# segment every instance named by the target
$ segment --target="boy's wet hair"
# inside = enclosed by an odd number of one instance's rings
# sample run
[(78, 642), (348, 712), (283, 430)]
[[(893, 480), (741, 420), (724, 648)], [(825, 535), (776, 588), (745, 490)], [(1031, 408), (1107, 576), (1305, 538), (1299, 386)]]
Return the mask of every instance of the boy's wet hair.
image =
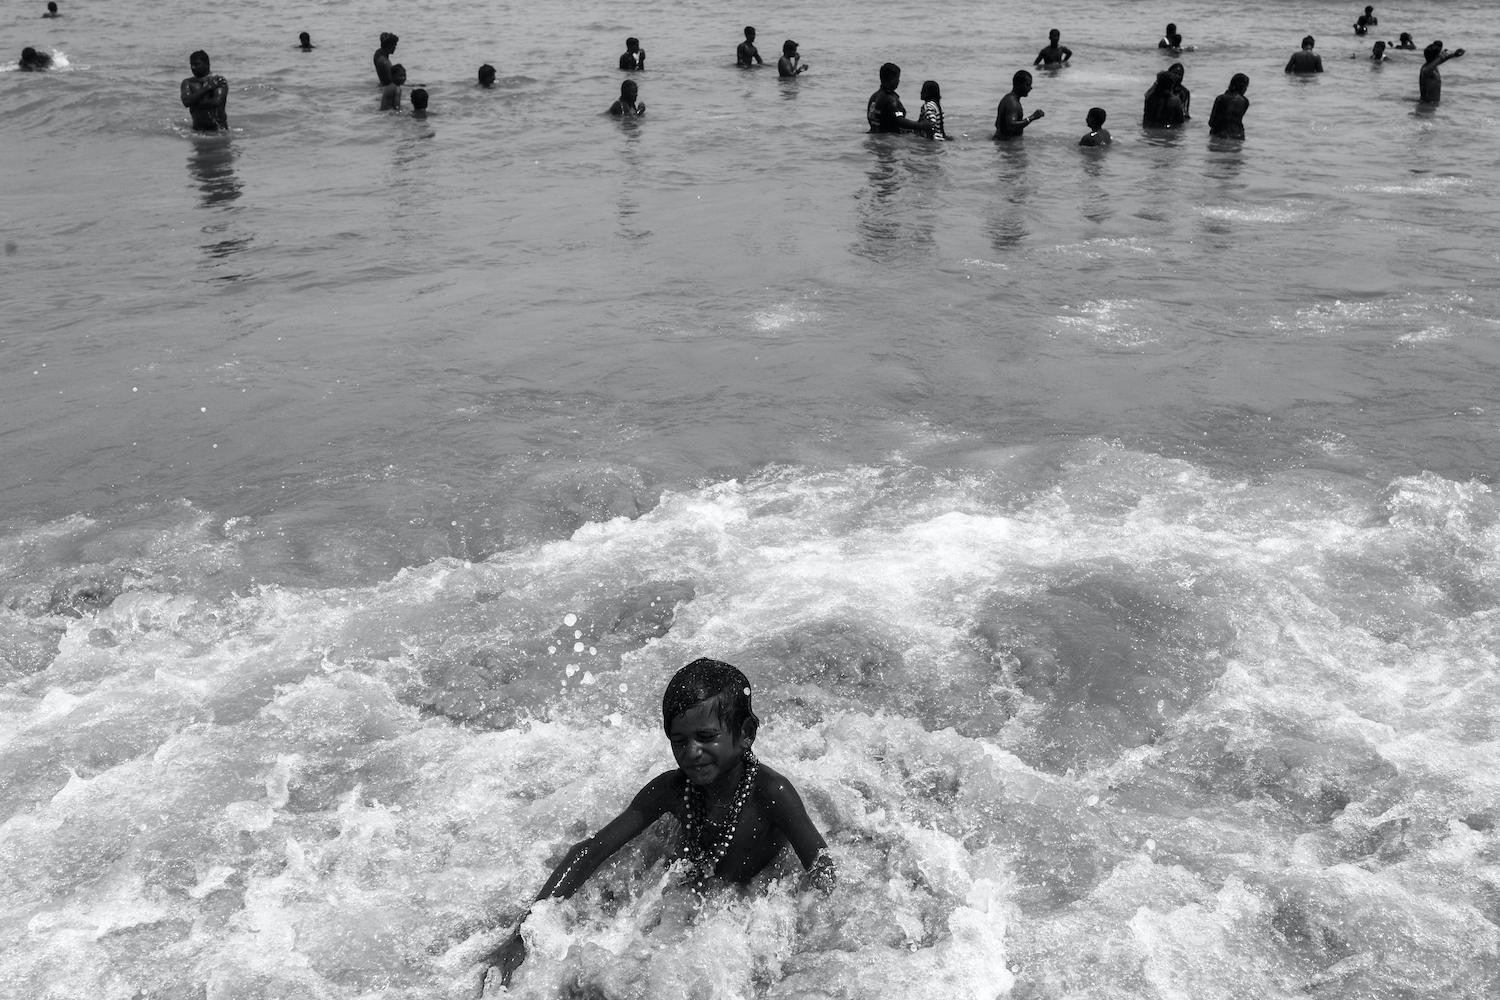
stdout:
[(1107, 118), (1106, 110), (1100, 107), (1091, 107), (1087, 113), (1086, 118), (1086, 123), (1092, 128), (1096, 129), (1102, 126), (1105, 122)]
[(698, 658), (680, 669), (668, 683), (662, 702), (663, 729), (669, 733), (673, 720), (702, 701), (714, 698), (716, 715), (731, 734), (753, 737), (758, 729), (759, 721), (752, 708), (750, 681), (739, 669), (728, 663), (710, 658)]

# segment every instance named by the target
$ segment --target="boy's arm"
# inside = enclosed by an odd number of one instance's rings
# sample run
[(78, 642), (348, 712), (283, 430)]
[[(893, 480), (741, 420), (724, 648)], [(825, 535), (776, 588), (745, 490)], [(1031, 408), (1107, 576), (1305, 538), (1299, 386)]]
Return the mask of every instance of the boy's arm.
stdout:
[(651, 780), (636, 795), (626, 809), (591, 837), (574, 845), (568, 852), (538, 893), (536, 899), (568, 898), (607, 860), (670, 809), (675, 801), (673, 785), (679, 771), (668, 771)]
[(197, 104), (206, 103), (206, 99), (212, 97), (219, 86), (224, 84), (223, 78), (215, 75), (210, 75), (202, 78), (193, 77), (184, 80), (181, 86), (181, 101), (184, 106), (190, 108)]
[[(590, 838), (573, 845), (546, 881), (536, 897), (537, 901), (549, 898), (568, 898), (610, 857), (672, 807), (675, 800), (674, 777), (680, 772), (670, 771), (659, 775), (641, 789), (622, 813)], [(482, 969), (479, 980), (479, 995), (483, 994), (485, 983), (492, 968), (500, 968), (502, 986), (508, 986), (513, 972), (525, 960), (526, 950), (518, 924), (511, 935), (481, 960)]]
[(768, 805), (768, 816), (772, 823), (788, 840), (814, 885), (826, 894), (834, 889), (835, 879), (834, 864), (828, 852), (826, 841), (811, 820), (799, 795), (789, 780), (771, 771), (762, 778), (762, 794)]

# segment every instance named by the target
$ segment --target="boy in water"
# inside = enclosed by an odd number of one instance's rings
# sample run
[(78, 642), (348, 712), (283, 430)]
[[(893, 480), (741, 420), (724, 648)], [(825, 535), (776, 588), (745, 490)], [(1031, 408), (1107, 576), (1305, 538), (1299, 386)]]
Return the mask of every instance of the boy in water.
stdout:
[(791, 39), (786, 39), (783, 45), (783, 53), (778, 62), (778, 76), (782, 78), (794, 77), (806, 71), (810, 67), (802, 64), (797, 42)]
[[(676, 672), (662, 698), (662, 721), (677, 767), (648, 781), (623, 812), (594, 835), (571, 848), (546, 881), (536, 899), (568, 898), (611, 856), (668, 812), (675, 817), (682, 831), (682, 856), (692, 864), (689, 884), (701, 889), (712, 879), (744, 885), (770, 865), (789, 843), (807, 872), (804, 881), (826, 894), (833, 890), (837, 875), (825, 841), (809, 817), (797, 792), (786, 778), (760, 762), (750, 751), (760, 723), (752, 709), (750, 682), (738, 669), (722, 661), (699, 658)], [(492, 970), (498, 967), (503, 986), (527, 956), (519, 925), (506, 941), (484, 958), (479, 990)]]
[(752, 63), (756, 65), (764, 65), (755, 45), (756, 31), (753, 26), (745, 26), (744, 31), (744, 41), (739, 44), (736, 51), (737, 66), (747, 68), (751, 67)]
[(1054, 68), (1068, 63), (1072, 55), (1071, 49), (1060, 44), (1060, 29), (1054, 28), (1049, 31), (1049, 45), (1040, 50), (1032, 65), (1042, 65), (1049, 68)]
[(1094, 107), (1087, 112), (1086, 123), (1090, 131), (1080, 139), (1078, 145), (1083, 146), (1102, 146), (1111, 144), (1112, 140), (1110, 133), (1103, 127), (1108, 113), (1103, 108)]
[(194, 130), (201, 131), (228, 130), (226, 111), (228, 82), (222, 76), (210, 74), (210, 58), (204, 50), (197, 50), (190, 55), (190, 66), (193, 76), (182, 81), (180, 91), (181, 103), (190, 110)]
[(1441, 77), (1438, 67), (1448, 60), (1462, 56), (1465, 51), (1462, 47), (1450, 52), (1443, 51), (1443, 43), (1439, 40), (1435, 40), (1426, 47), (1423, 52), (1425, 61), (1419, 72), (1419, 101), (1423, 104), (1436, 104), (1440, 102), (1441, 88)]
[(644, 103), (637, 103), (638, 87), (634, 80), (626, 80), (621, 83), (620, 97), (608, 109), (609, 114), (619, 117), (638, 117), (644, 115), (646, 109)]
[(46, 12), (41, 15), (44, 18), (56, 18), (60, 16), (57, 3), (53, 0), (48, 0)]
[(382, 87), (380, 110), (401, 110), (401, 89), (406, 81), (406, 72), (403, 65), (397, 64), (390, 67), (389, 82)]
[(636, 37), (629, 37), (626, 41), (626, 51), (619, 57), (619, 68), (626, 71), (643, 70), (645, 63), (645, 53)]
[(1014, 73), (1012, 90), (1001, 99), (997, 108), (996, 129), (995, 139), (1021, 138), (1026, 127), (1034, 121), (1045, 116), (1042, 110), (1034, 111), (1031, 115), (1023, 117), (1021, 100), (1031, 92), (1033, 81), (1032, 75), (1027, 70), (1021, 70)]
[(496, 78), (496, 69), (491, 64), (485, 63), (479, 67), (477, 78), (478, 86), (488, 89), (493, 88)]
[(390, 84), (391, 58), (397, 46), (399, 39), (397, 35), (387, 32), (382, 32), (380, 36), (380, 46), (373, 55), (373, 62), (379, 84), (383, 86)]
[(1353, 26), (1355, 34), (1359, 36), (1364, 36), (1370, 27), (1378, 26), (1378, 19), (1373, 12), (1373, 6), (1368, 5), (1364, 8), (1364, 12), (1357, 19)]
[(411, 91), (410, 97), (412, 108), (411, 116), (415, 119), (426, 119), (428, 115), (427, 108), (430, 94), (423, 88), (419, 87)]
[(299, 34), (299, 48), (303, 51), (310, 51), (317, 47), (312, 43), (309, 32), (304, 31)]
[(1249, 102), (1245, 94), (1248, 87), (1249, 79), (1245, 73), (1236, 73), (1232, 77), (1225, 92), (1215, 98), (1209, 120), (1210, 135), (1214, 137), (1238, 139), (1245, 139), (1243, 117), (1249, 106)]
[(1320, 73), (1324, 71), (1321, 56), (1312, 51), (1316, 42), (1313, 36), (1309, 35), (1303, 38), (1300, 50), (1292, 54), (1285, 68), (1284, 72), (1288, 74), (1305, 74)]

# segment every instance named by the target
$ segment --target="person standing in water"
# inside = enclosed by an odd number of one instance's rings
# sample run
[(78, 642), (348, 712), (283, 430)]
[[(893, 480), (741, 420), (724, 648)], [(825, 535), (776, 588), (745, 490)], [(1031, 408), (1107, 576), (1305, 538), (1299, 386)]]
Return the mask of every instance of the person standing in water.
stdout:
[(193, 76), (182, 81), (180, 89), (181, 103), (189, 109), (194, 129), (198, 131), (228, 130), (226, 110), (228, 85), (224, 77), (210, 73), (210, 58), (204, 50), (197, 50), (190, 55), (190, 66)]
[(995, 124), (996, 130), (995, 139), (1014, 139), (1022, 137), (1025, 129), (1034, 121), (1044, 117), (1044, 111), (1038, 110), (1027, 116), (1023, 116), (1022, 99), (1030, 94), (1033, 84), (1032, 74), (1024, 69), (1015, 73), (1013, 77), (1013, 87), (999, 102)]
[(782, 78), (795, 77), (806, 71), (810, 66), (802, 64), (797, 42), (791, 39), (786, 39), (783, 45), (783, 53), (778, 62), (778, 76)]
[(387, 32), (382, 32), (380, 36), (380, 46), (373, 55), (373, 62), (379, 84), (383, 86), (390, 84), (391, 58), (397, 46), (399, 39), (397, 35)]
[(637, 37), (629, 37), (626, 41), (626, 50), (620, 57), (618, 63), (621, 70), (628, 71), (643, 70), (645, 63), (645, 53)]
[(887, 62), (879, 68), (880, 87), (867, 100), (867, 121), (870, 133), (895, 133), (910, 131), (925, 133), (929, 131), (929, 126), (917, 119), (909, 119), (897, 92), (900, 80), (900, 68), (896, 64)]
[(1066, 64), (1070, 61), (1072, 54), (1071, 49), (1060, 44), (1060, 29), (1054, 28), (1049, 31), (1049, 44), (1038, 52), (1032, 66), (1042, 65), (1046, 68), (1055, 68)]
[(1304, 75), (1324, 72), (1321, 56), (1312, 51), (1316, 41), (1311, 34), (1303, 38), (1300, 49), (1291, 56), (1285, 68), (1284, 73)]
[(621, 83), (620, 96), (610, 107), (606, 113), (619, 117), (639, 117), (645, 114), (646, 109), (644, 104), (637, 101), (638, 87), (634, 80), (626, 80)]
[(299, 47), (301, 51), (311, 51), (317, 47), (313, 44), (310, 37), (310, 33), (304, 31), (299, 34)]
[(1439, 103), (1441, 95), (1441, 77), (1438, 67), (1448, 60), (1460, 57), (1466, 52), (1462, 47), (1450, 52), (1445, 52), (1441, 40), (1435, 40), (1424, 49), (1424, 63), (1419, 72), (1419, 101), (1423, 104), (1434, 105)]
[(1111, 144), (1112, 140), (1110, 133), (1104, 127), (1107, 116), (1106, 110), (1100, 107), (1092, 107), (1086, 115), (1086, 124), (1089, 130), (1085, 135), (1080, 138), (1078, 145), (1089, 147), (1103, 146)]
[(744, 40), (737, 46), (736, 55), (736, 65), (743, 68), (749, 68), (753, 65), (763, 65), (763, 61), (755, 44), (756, 30), (753, 26), (745, 26), (744, 31)]
[(1215, 98), (1209, 118), (1209, 130), (1211, 136), (1221, 138), (1244, 139), (1243, 117), (1250, 104), (1245, 94), (1250, 80), (1245, 73), (1236, 73), (1232, 77), (1225, 92)]
[(922, 103), (919, 113), (919, 120), (929, 128), (931, 138), (940, 141), (946, 141), (947, 137), (944, 126), (944, 117), (941, 104), (941, 87), (936, 81), (928, 80), (923, 83), (920, 93)]

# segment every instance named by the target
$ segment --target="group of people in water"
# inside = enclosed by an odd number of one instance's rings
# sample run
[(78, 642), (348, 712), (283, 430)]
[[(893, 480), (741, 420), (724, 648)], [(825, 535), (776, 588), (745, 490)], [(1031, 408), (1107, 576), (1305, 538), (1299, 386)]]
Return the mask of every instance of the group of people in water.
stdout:
[[(911, 132), (940, 140), (948, 138), (943, 126), (940, 85), (935, 81), (924, 81), (921, 95), (923, 103), (918, 116), (908, 116), (897, 92), (901, 68), (890, 62), (880, 68), (880, 87), (867, 101), (868, 130), (879, 133)], [(1178, 61), (1159, 73), (1143, 98), (1142, 126), (1152, 128), (1176, 128), (1190, 119), (1190, 93), (1183, 83), (1186, 67)], [(1244, 139), (1244, 117), (1251, 103), (1246, 95), (1250, 81), (1247, 73), (1233, 73), (1224, 92), (1215, 98), (1209, 117), (1209, 135), (1220, 139)], [(1025, 115), (1021, 102), (1033, 89), (1034, 77), (1025, 69), (1013, 74), (1011, 89), (1001, 99), (997, 109), (994, 138), (1004, 140), (1021, 138), (1028, 126), (1045, 115), (1041, 109)], [(1447, 51), (1441, 41), (1434, 41), (1423, 50), (1424, 63), (1419, 73), (1419, 101), (1429, 105), (1439, 103), (1441, 92), (1440, 64), (1464, 54), (1463, 48)], [(1061, 30), (1052, 28), (1047, 45), (1039, 51), (1032, 65), (1057, 70), (1071, 63), (1073, 51), (1061, 43)], [(1321, 56), (1314, 52), (1315, 39), (1309, 34), (1285, 66), (1288, 74), (1323, 73)], [(1079, 139), (1079, 146), (1103, 146), (1111, 143), (1105, 108), (1091, 107), (1084, 118), (1089, 130)], [(1157, 47), (1174, 55), (1190, 51), (1174, 23), (1169, 23)], [(1369, 59), (1384, 62), (1386, 48), (1415, 50), (1410, 33), (1402, 33), (1398, 42), (1377, 41)], [(1362, 36), (1379, 23), (1371, 6), (1367, 6), (1354, 24), (1355, 33)]]
[[(940, 85), (934, 79), (923, 82), (919, 114), (909, 117), (897, 91), (901, 68), (888, 62), (879, 68), (880, 86), (867, 101), (867, 121), (870, 132), (911, 132), (937, 140), (946, 140)], [(228, 129), (226, 108), (229, 87), (223, 76), (211, 73), (209, 54), (199, 49), (188, 58), (192, 76), (181, 81), (180, 98), (198, 132)], [(1158, 73), (1143, 101), (1142, 123), (1145, 127), (1170, 129), (1183, 125), (1190, 117), (1190, 93), (1184, 85), (1185, 67), (1179, 61)], [(1241, 72), (1232, 75), (1225, 91), (1215, 98), (1208, 122), (1211, 137), (1243, 140), (1249, 77)], [(1022, 69), (1013, 75), (1011, 88), (1001, 99), (997, 109), (994, 138), (1004, 140), (1020, 138), (1031, 124), (1045, 116), (1041, 109), (1026, 115), (1021, 104), (1035, 85), (1031, 72)], [(401, 111), (407, 76), (404, 66), (391, 61), (400, 38), (383, 31), (373, 58), (382, 111)], [(633, 76), (622, 82), (618, 98), (606, 111), (617, 117), (637, 117), (646, 113), (634, 75), (646, 68), (646, 53), (638, 38), (631, 36), (618, 60), (619, 69)], [(1465, 49), (1445, 50), (1441, 41), (1434, 41), (1423, 50), (1424, 61), (1418, 76), (1420, 103), (1437, 104), (1441, 95), (1440, 64), (1463, 55)], [(1324, 72), (1313, 35), (1307, 35), (1285, 65), (1287, 74), (1314, 74)], [(1062, 43), (1060, 29), (1049, 30), (1048, 44), (1037, 53), (1032, 66), (1055, 70), (1069, 65), (1074, 53)], [(1103, 146), (1111, 142), (1105, 109), (1092, 106), (1084, 117), (1088, 130), (1079, 140), (1080, 146)], [(793, 79), (810, 69), (802, 62), (797, 41), (787, 38), (777, 63), (778, 76)], [(756, 46), (756, 28), (747, 25), (735, 53), (736, 65), (749, 70), (764, 64)], [(1397, 42), (1375, 41), (1369, 60), (1386, 62), (1388, 51), (1417, 49), (1410, 33), (1401, 33)], [(1190, 51), (1175, 23), (1169, 23), (1156, 46), (1172, 55)], [(18, 68), (33, 71), (52, 67), (53, 58), (28, 46), (23, 51)], [(1369, 4), (1352, 24), (1356, 36), (1365, 36), (1380, 22)], [(413, 117), (426, 118), (429, 96), (425, 88), (417, 87), (408, 94)], [(478, 68), (478, 86), (492, 89), (496, 79), (495, 67), (487, 63)], [(307, 31), (300, 33), (298, 49), (309, 52), (315, 48)], [(49, 0), (44, 18), (60, 17), (56, 0)]]

